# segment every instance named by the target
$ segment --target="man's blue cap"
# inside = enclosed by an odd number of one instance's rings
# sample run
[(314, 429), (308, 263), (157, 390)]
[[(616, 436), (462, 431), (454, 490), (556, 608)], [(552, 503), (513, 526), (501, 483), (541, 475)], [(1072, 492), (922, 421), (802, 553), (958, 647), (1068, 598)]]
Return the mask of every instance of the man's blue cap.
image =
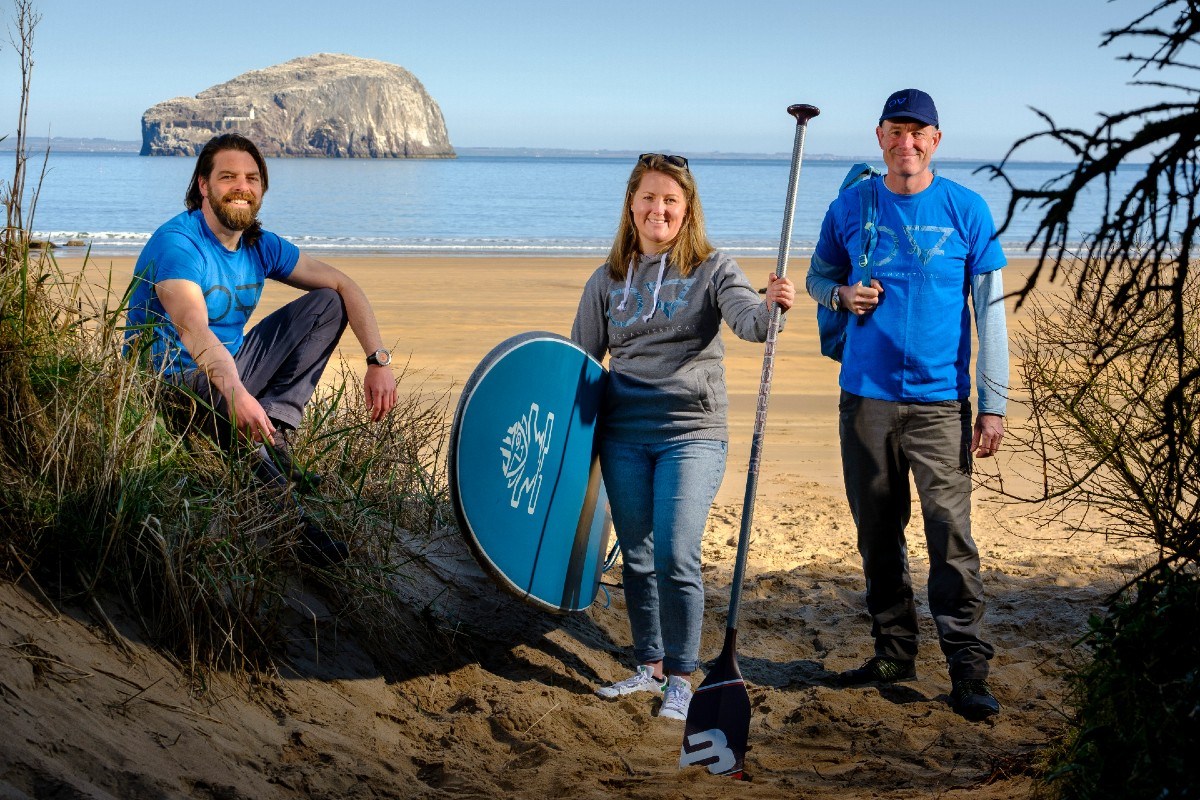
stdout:
[(885, 103), (879, 122), (891, 119), (909, 119), (939, 128), (938, 115), (934, 102), (930, 95), (918, 89), (904, 89), (891, 94)]

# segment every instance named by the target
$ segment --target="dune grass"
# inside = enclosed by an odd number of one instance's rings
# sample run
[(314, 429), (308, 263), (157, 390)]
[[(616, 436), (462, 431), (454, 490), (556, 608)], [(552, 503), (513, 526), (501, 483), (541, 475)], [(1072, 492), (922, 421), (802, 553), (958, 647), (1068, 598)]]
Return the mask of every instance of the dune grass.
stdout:
[(263, 667), (284, 644), (288, 585), (305, 576), (321, 579), (347, 618), (367, 629), (403, 614), (389, 608), (398, 566), (393, 561), (397, 538), (440, 529), (449, 522), (442, 452), (447, 432), (446, 396), (427, 396), (411, 375), (401, 375), (401, 386), (413, 387), (387, 419), (373, 424), (367, 417), (356, 375), (332, 375), (310, 405), (296, 440), (296, 461), (323, 476), (319, 493), (299, 499), (308, 515), (352, 548), (349, 562), (323, 570), (302, 566), (296, 555), (300, 511), (254, 479), (247, 454), (225, 453), (200, 434), (178, 435), (159, 414), (164, 386), (159, 376), (121, 354), (124, 303), (118, 286), (88, 284), (97, 271), (86, 266), (68, 278), (49, 252), (10, 247), (0, 278), (0, 428), (5, 444), (0, 461), (0, 567), (6, 575), (33, 580), (50, 595), (67, 601), (118, 597), (150, 638), (165, 645), (189, 666)]

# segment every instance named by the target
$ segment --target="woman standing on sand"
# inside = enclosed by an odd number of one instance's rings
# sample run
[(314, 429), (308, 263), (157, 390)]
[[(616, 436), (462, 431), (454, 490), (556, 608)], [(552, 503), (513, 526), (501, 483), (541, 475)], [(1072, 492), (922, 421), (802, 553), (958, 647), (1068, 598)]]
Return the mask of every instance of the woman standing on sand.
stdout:
[(643, 154), (628, 180), (619, 226), (607, 260), (586, 283), (572, 330), (572, 338), (598, 360), (609, 354), (609, 376), (600, 429), (600, 461), (623, 558), (623, 581), (637, 667), (633, 676), (596, 690), (608, 700), (643, 690), (664, 695), (658, 716), (685, 720), (692, 694), (689, 676), (697, 668), (704, 599), (701, 571), (701, 540), (709, 510), (723, 477), (727, 450), (727, 407), (720, 323), (724, 319), (739, 337), (760, 343), (766, 339), (770, 302), (787, 312), (795, 297), (792, 281), (771, 274), (763, 301), (734, 260), (716, 251), (707, 239), (699, 196), (686, 159), (677, 155)]

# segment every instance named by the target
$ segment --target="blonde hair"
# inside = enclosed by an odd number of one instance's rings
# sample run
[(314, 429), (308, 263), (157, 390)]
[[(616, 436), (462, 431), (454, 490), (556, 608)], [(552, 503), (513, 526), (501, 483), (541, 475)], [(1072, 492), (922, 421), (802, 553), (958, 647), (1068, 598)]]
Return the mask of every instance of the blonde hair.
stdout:
[(716, 250), (706, 236), (703, 212), (695, 180), (688, 169), (669, 162), (662, 154), (652, 154), (640, 159), (633, 169), (627, 183), (619, 225), (607, 259), (608, 272), (614, 280), (623, 281), (631, 261), (640, 256), (638, 233), (632, 214), (631, 203), (644, 175), (649, 172), (658, 172), (674, 180), (683, 190), (687, 207), (682, 225), (674, 240), (670, 244), (670, 260), (685, 278)]

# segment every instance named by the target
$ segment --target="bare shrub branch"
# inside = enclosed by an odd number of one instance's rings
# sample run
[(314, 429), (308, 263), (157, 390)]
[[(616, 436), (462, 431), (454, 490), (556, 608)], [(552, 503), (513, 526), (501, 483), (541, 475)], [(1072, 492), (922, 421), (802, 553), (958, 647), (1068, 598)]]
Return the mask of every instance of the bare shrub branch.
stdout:
[[(1164, 559), (1197, 561), (1200, 517), (1197, 501), (1200, 416), (1200, 347), (1197, 330), (1200, 296), (1193, 264), (1200, 218), (1200, 88), (1185, 81), (1146, 78), (1150, 71), (1194, 76), (1196, 66), (1181, 61), (1200, 41), (1200, 4), (1187, 0), (1163, 0), (1128, 25), (1105, 34), (1104, 45), (1127, 41), (1150, 46), (1149, 54), (1129, 53), (1122, 58), (1135, 64), (1142, 86), (1180, 95), (1128, 111), (1105, 113), (1093, 131), (1060, 127), (1045, 113), (1037, 112), (1049, 128), (1017, 141), (999, 165), (985, 168), (1012, 189), (1003, 231), (1019, 210), (1035, 206), (1043, 215), (1027, 246), (1037, 252), (1037, 266), (1017, 293), (1018, 305), (1033, 301), (1033, 328), (1023, 347), (1025, 385), (1029, 392), (1034, 429), (1025, 435), (1025, 453), (1040, 462), (1043, 483), (1035, 501), (1072, 506), (1090, 521), (1084, 526), (1107, 534), (1151, 537)], [(1016, 185), (1008, 163), (1031, 143), (1049, 140), (1064, 146), (1076, 160), (1076, 166), (1038, 187)], [(1048, 271), (1050, 283), (1062, 279), (1072, 288), (1073, 302), (1034, 301), (1033, 291)], [(1076, 203), (1085, 192), (1101, 192), (1104, 212), (1101, 220), (1077, 220)], [(1131, 170), (1137, 179), (1123, 197), (1114, 192), (1113, 176)], [(1076, 229), (1094, 230), (1080, 238)]]

